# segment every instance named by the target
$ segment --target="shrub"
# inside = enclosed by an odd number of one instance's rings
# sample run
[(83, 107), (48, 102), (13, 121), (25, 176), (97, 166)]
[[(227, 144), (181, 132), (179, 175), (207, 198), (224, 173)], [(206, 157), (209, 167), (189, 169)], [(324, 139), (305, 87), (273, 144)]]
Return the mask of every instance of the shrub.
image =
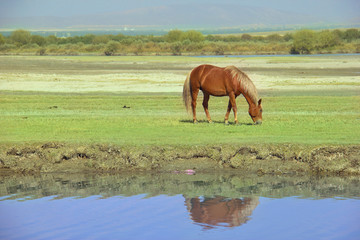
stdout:
[(191, 31), (184, 32), (181, 37), (182, 42), (183, 41), (186, 40), (190, 40), (192, 42), (200, 42), (204, 41), (205, 38), (204, 37), (202, 33), (198, 31), (193, 30), (189, 30)]
[(13, 44), (5, 44), (7, 43), (0, 45), (0, 51), (2, 52), (6, 52), (11, 50), (15, 50), (17, 47)]
[(31, 42), (31, 35), (29, 31), (23, 30), (17, 30), (13, 32), (12, 32), (10, 36), (11, 41), (18, 47), (25, 45)]
[(47, 37), (46, 38), (46, 43), (49, 44), (56, 44), (58, 42), (58, 38), (56, 36), (52, 35), (51, 35)]
[(283, 38), (278, 34), (272, 34), (270, 35), (269, 35), (265, 38), (268, 40), (274, 42), (279, 42), (283, 41)]
[(320, 31), (322, 32), (318, 33), (317, 40), (317, 48), (322, 49), (332, 47), (339, 44), (340, 42), (340, 40), (337, 35), (336, 35), (332, 32), (328, 31), (330, 30), (326, 30), (324, 31)]
[(115, 41), (109, 41), (106, 45), (104, 53), (106, 56), (110, 56), (114, 55), (116, 51), (117, 51), (119, 47), (119, 43)]
[(44, 37), (37, 35), (32, 35), (31, 38), (31, 43), (34, 43), (38, 45), (38, 46), (42, 46), (45, 45), (46, 41)]
[(182, 40), (183, 33), (181, 30), (173, 30), (169, 31), (165, 38), (166, 38), (167, 43), (168, 42), (178, 42)]
[(314, 49), (316, 41), (314, 31), (304, 29), (306, 30), (301, 30), (296, 32), (293, 36), (293, 46), (292, 48), (294, 52), (297, 52), (301, 54), (307, 54), (311, 53)]
[(0, 45), (6, 44), (5, 43), (5, 38), (1, 33), (0, 35)]
[(94, 37), (92, 43), (95, 44), (99, 44), (103, 43), (105, 44), (109, 42), (110, 40), (109, 36), (107, 35), (98, 35)]
[(349, 29), (345, 31), (343, 35), (343, 38), (349, 42), (353, 40), (358, 39), (360, 38), (360, 32), (356, 29)]
[(38, 55), (42, 56), (46, 55), (46, 48), (42, 47), (43, 48), (40, 48), (37, 52)]
[(182, 45), (182, 43), (178, 41), (179, 42), (176, 42), (172, 44), (171, 45), (171, 50), (173, 55), (181, 55)]
[(242, 33), (241, 40), (248, 41), (252, 40), (252, 36), (248, 34), (243, 34)]

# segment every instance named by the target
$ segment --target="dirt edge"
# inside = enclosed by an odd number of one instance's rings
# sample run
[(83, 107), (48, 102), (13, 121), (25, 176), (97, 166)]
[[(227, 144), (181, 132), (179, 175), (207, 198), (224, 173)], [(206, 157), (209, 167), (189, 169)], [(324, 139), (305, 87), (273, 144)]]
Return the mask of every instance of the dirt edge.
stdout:
[(302, 174), (337, 175), (360, 175), (360, 145), (309, 145), (287, 144), (247, 145), (240, 144), (236, 145), (180, 146), (120, 146), (108, 144), (75, 144), (51, 142), (39, 144), (26, 144), (0, 145), (0, 173), (43, 173), (62, 172), (66, 173), (97, 172), (138, 171), (154, 170), (159, 171), (172, 171), (190, 169), (197, 171), (207, 171), (233, 169), (240, 172), (263, 174)]

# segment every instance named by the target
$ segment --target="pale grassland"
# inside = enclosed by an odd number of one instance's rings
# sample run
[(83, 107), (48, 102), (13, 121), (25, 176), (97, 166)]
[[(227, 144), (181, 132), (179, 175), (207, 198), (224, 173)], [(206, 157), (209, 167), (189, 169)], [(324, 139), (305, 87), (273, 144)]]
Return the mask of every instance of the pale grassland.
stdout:
[(183, 83), (187, 73), (197, 65), (205, 63), (222, 66), (235, 65), (247, 73), (260, 91), (265, 90), (332, 90), (360, 90), (359, 84), (360, 80), (360, 56), (311, 57), (307, 56), (263, 57), (253, 57), (243, 58), (233, 57), (211, 58), (175, 56), (126, 56), (114, 57), (90, 56), (56, 57), (52, 56), (38, 57), (32, 56), (26, 57), (12, 56), (0, 57), (0, 68), (5, 71), (0, 71), (0, 91), (28, 91), (73, 93), (96, 92), (181, 92)]

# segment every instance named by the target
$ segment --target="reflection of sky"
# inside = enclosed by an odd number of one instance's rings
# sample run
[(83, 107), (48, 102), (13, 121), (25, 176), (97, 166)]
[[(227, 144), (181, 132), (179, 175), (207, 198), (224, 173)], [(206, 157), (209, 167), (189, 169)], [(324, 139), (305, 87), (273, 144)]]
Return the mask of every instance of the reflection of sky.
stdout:
[(102, 199), (98, 196), (77, 199), (72, 197), (58, 200), (50, 200), (53, 198), (45, 198), (27, 201), (4, 200), (0, 202), (0, 239), (137, 239), (232, 239), (236, 236), (236, 239), (356, 239), (360, 234), (360, 201), (353, 199), (338, 200), (332, 199), (313, 200), (309, 199), (300, 199), (291, 197), (279, 199), (260, 198), (260, 203), (254, 211), (248, 222), (239, 227), (229, 228), (218, 227), (205, 231), (191, 220), (184, 204), (184, 197), (180, 195), (168, 196), (164, 195), (148, 198), (144, 194), (130, 197), (114, 197)]

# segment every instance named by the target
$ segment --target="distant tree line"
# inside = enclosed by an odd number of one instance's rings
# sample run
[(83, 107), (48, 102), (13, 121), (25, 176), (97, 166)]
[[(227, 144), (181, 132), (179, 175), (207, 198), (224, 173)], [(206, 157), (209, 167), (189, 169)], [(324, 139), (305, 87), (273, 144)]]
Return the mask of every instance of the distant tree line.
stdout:
[(83, 36), (64, 37), (32, 35), (29, 31), (23, 30), (17, 30), (12, 32), (10, 36), (6, 37), (0, 34), (0, 54), (19, 54), (58, 55), (75, 55), (84, 54), (107, 55), (179, 55), (183, 54), (192, 55), (213, 55), (236, 54), (286, 54), (337, 53), (360, 53), (360, 33), (358, 29), (334, 30), (330, 30), (316, 31), (304, 29), (291, 33), (282, 34), (276, 33), (268, 35), (232, 34), (230, 35), (203, 35), (201, 32), (193, 30), (187, 31), (175, 30), (169, 31), (166, 35), (160, 36), (145, 35), (129, 36), (121, 34), (113, 35), (101, 35), (87, 34)]

